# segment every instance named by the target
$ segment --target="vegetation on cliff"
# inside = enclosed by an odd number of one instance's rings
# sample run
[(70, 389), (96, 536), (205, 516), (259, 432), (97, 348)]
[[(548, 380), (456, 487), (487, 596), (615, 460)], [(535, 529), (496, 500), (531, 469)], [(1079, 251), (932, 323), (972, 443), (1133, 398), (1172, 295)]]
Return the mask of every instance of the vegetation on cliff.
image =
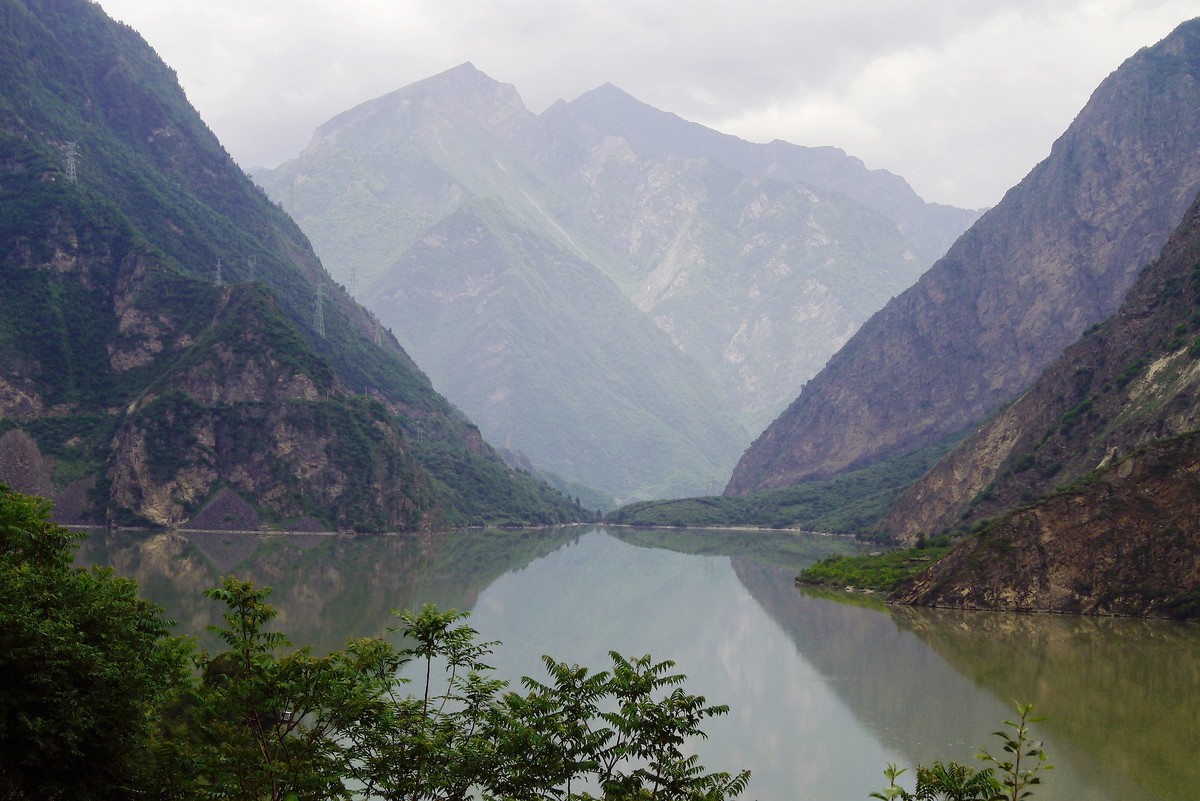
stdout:
[(926, 445), (956, 430), (975, 425), (1023, 391), (1074, 339), (1115, 312), (1143, 266), (1156, 256), (1200, 189), (1200, 95), (1200, 19), (1182, 24), (1163, 41), (1132, 56), (1101, 84), (1046, 159), (966, 232), (918, 282), (869, 319), (746, 452), (731, 479), (725, 494), (740, 495), (832, 475)]
[(578, 520), (578, 506), (519, 471), (508, 470), (467, 419), (438, 394), (395, 339), (328, 277), (298, 227), (247, 178), (192, 109), (172, 73), (134, 31), (107, 18), (98, 5), (81, 0), (15, 0), (0, 7), (0, 257), (7, 289), (0, 299), (0, 454), (19, 448), (26, 460), (2, 459), (0, 478), (53, 492), (63, 520), (177, 525), (229, 491), (251, 505), (263, 524), (379, 529), (492, 522), (546, 523)]

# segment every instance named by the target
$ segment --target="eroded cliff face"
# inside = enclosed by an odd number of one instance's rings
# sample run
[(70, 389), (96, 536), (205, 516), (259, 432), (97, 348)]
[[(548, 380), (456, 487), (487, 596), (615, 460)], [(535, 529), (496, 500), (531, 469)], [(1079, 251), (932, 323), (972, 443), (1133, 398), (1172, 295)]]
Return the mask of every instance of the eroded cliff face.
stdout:
[[(200, 517), (208, 527), (309, 526), (395, 530), (411, 529), (437, 521), (432, 489), (382, 403), (349, 392), (282, 313), (269, 290), (259, 283), (217, 287), (182, 277), (121, 229), (100, 231), (70, 219), (70, 212), (50, 221), (43, 239), (27, 228), (22, 261), (10, 271), (16, 292), (7, 299), (17, 331), (0, 340), (7, 359), (0, 373), (0, 482), (53, 499), (61, 522), (182, 525)], [(221, 509), (239, 507), (239, 515), (204, 512), (214, 500)]]
[(1200, 429), (1200, 277), (1200, 201), (1182, 219), (1160, 257), (1145, 268), (1116, 315), (1066, 350), (1023, 396), (979, 428), (899, 497), (880, 527), (900, 543), (911, 543), (922, 535), (970, 525), (1021, 503), (1028, 503), (1155, 440)]
[[(277, 523), (293, 525), (314, 517), (341, 528), (399, 530), (417, 527), (430, 501), (428, 483), (422, 479), (405, 443), (382, 404), (348, 392), (325, 362), (310, 352), (262, 287), (244, 285), (215, 289), (205, 328), (186, 338), (191, 343), (178, 350), (170, 367), (124, 411), (113, 439), (108, 469), (109, 516), (138, 518), (159, 525), (180, 525), (197, 516), (221, 489), (230, 490)], [(164, 310), (160, 293), (141, 291), (128, 301), (122, 319), (154, 319), (154, 332), (167, 335), (183, 327)]]
[(1157, 442), (1109, 465), (1089, 479), (1061, 491), (1038, 504), (1002, 516), (889, 599), (895, 603), (979, 609), (1164, 617), (1200, 618), (1200, 433)]
[[(919, 282), (872, 317), (744, 454), (725, 492), (737, 495), (826, 476), (918, 448), (976, 423), (1021, 392), (1058, 354), (1090, 325), (1113, 314), (1143, 266), (1157, 254), (1200, 187), (1200, 20), (1184, 24), (1157, 46), (1140, 51), (1106, 79), (1048, 157), (973, 226)], [(1001, 437), (990, 446), (1003, 450)]]
[[(317, 525), (394, 531), (416, 528), (422, 521), (422, 493), (429, 494), (428, 486), (402, 480), (401, 475), (413, 467), (405, 444), (377, 406), (374, 410), (343, 400), (325, 398), (310, 402), (243, 403), (214, 407), (202, 406), (180, 393), (153, 400), (124, 418), (113, 443), (113, 457), (108, 473), (112, 510), (158, 525), (179, 526), (201, 515), (208, 501), (217, 499), (222, 488), (253, 501), (253, 507), (289, 528)], [(224, 528), (223, 519), (208, 517), (204, 527)]]

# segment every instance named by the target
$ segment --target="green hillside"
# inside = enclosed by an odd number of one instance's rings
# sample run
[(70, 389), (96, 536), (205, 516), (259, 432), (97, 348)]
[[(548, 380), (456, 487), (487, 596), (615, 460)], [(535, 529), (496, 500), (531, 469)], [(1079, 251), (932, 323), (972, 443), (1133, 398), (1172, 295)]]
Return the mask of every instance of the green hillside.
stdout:
[[(188, 103), (172, 72), (134, 30), (108, 19), (97, 5), (81, 0), (16, 0), (0, 5), (0, 238), (6, 287), (0, 331), (0, 429), (8, 452), (35, 444), (30, 460), (7, 459), (6, 468), (33, 484), (48, 484), (63, 514), (90, 521), (179, 523), (229, 491), (255, 508), (265, 525), (307, 518), (322, 526), (383, 528), (483, 522), (558, 522), (578, 517), (567, 498), (505, 467), (470, 422), (441, 397), (396, 341), (328, 277), (297, 226), (244, 175)], [(178, 462), (146, 469), (156, 451)], [(166, 397), (176, 398), (171, 415), (158, 414)], [(297, 442), (313, 451), (301, 460)], [(269, 417), (278, 427), (261, 430)]]

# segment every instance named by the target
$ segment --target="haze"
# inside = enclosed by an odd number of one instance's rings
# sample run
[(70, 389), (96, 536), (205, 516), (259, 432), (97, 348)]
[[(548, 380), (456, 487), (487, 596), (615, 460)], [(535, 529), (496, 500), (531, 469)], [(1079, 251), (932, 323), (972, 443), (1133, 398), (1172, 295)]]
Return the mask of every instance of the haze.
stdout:
[(177, 72), (191, 100), (242, 167), (273, 166), (301, 151), (316, 126), (347, 108), (469, 60), (496, 80), (513, 84), (534, 112), (609, 81), (656, 107), (754, 141), (787, 140), (801, 145), (835, 145), (877, 167), (901, 174), (925, 199), (968, 207), (991, 206), (1045, 155), (1100, 81), (1140, 47), (1152, 44), (1200, 10), (1196, 0), (974, 1), (825, 0), (800, 4), (773, 0), (745, 0), (737, 4), (703, 0), (686, 5), (650, 0), (484, 2), (480, 0), (258, 0), (100, 0), (108, 14), (135, 27)]

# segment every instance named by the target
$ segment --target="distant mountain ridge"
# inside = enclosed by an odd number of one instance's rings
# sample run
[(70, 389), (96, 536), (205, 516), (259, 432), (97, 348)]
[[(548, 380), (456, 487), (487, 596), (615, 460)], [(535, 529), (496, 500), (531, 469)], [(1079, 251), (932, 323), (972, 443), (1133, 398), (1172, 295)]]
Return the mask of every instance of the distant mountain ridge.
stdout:
[(0, 480), (52, 496), (61, 519), (77, 522), (165, 526), (200, 521), (213, 528), (306, 527), (391, 530), (480, 522), (557, 522), (581, 516), (566, 498), (506, 467), (470, 423), (439, 394), (395, 340), (329, 278), (299, 229), (240, 170), (189, 104), (173, 73), (135, 31), (108, 18), (96, 3), (79, 0), (11, 0), (0, 7), (0, 263), (7, 289), (0, 298)]
[(796, 183), (848, 197), (894, 220), (900, 232), (920, 248), (922, 258), (931, 263), (943, 254), (955, 240), (978, 216), (981, 212), (923, 201), (902, 177), (881, 169), (868, 169), (862, 161), (833, 146), (809, 147), (778, 140), (765, 144), (752, 143), (648, 106), (610, 83), (586, 93), (571, 102), (557, 101), (542, 116), (550, 126), (585, 125), (601, 135), (622, 137), (639, 155), (648, 158), (676, 157), (713, 160), (746, 176), (761, 176), (784, 183)]
[(1200, 186), (1200, 20), (1183, 24), (1163, 41), (1134, 55), (1102, 83), (1047, 158), (990, 210), (913, 286), (873, 316), (744, 454), (725, 491), (737, 495), (830, 475), (922, 447), (977, 423), (1020, 392), (1083, 330), (1113, 313), (1143, 265), (1157, 254)]
[[(764, 424), (871, 312), (914, 280), (934, 256), (923, 251), (952, 238), (975, 214), (924, 203), (900, 180), (831, 149), (751, 145), (647, 107), (609, 87), (535, 115), (524, 108), (516, 91), (466, 64), (350, 109), (320, 127), (301, 156), (254, 177), (297, 219), (334, 273), (381, 315), (442, 388), (496, 441), (510, 441), (540, 467), (606, 490), (622, 500), (711, 492), (724, 481), (752, 429)], [(451, 264), (449, 236), (483, 200), (491, 201), (483, 236), (513, 245), (494, 261), (481, 249), (460, 248)], [(850, 189), (861, 184), (876, 203), (869, 206), (852, 197)], [(936, 232), (915, 244), (901, 230)], [(819, 181), (844, 184), (845, 192), (820, 188)], [(551, 363), (568, 371), (556, 376), (544, 369)], [(654, 328), (635, 323), (639, 315), (653, 320)], [(544, 333), (551, 319), (559, 333)]]

